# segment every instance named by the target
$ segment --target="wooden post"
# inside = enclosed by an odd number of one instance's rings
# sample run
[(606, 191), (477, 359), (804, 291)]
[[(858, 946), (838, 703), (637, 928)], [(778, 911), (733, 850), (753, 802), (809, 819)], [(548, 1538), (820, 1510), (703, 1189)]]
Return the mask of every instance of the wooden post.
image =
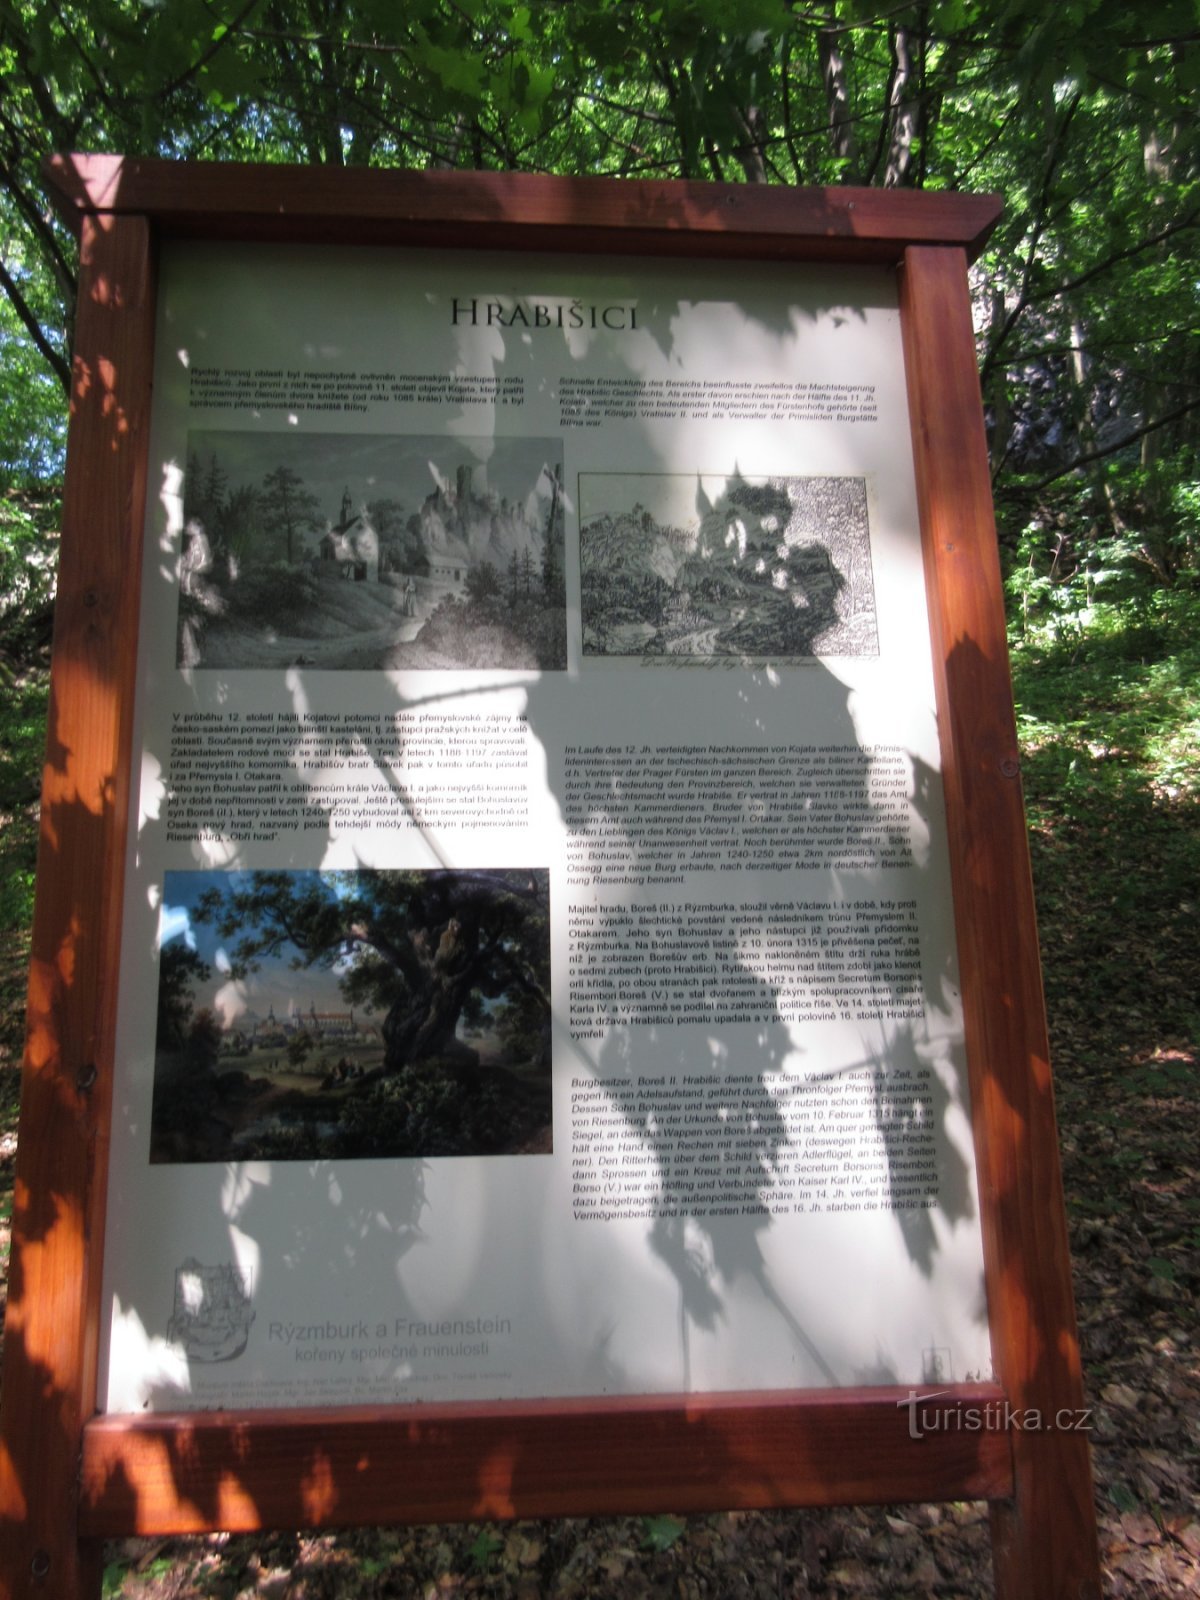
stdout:
[(1015, 1498), (992, 1503), (995, 1589), (1000, 1600), (1039, 1600), (1101, 1593), (1087, 1435), (1067, 1426), (1081, 1415), (1082, 1391), (1030, 869), (1021, 791), (999, 565), (965, 257), (959, 248), (914, 246), (904, 252), (901, 308), (943, 752), (943, 769), (996, 1377), (1020, 1426), (1012, 1426)]
[(14, 1205), (12, 1266), (4, 1347), (5, 1403), (0, 1448), (0, 1575), (13, 1599), (99, 1595), (100, 1545), (78, 1540), (78, 1477), (82, 1426), (95, 1409), (97, 1329), (129, 786), (154, 309), (150, 227), (144, 218), (96, 217), (83, 224), (68, 458), (39, 850), (39, 889), (34, 928)]

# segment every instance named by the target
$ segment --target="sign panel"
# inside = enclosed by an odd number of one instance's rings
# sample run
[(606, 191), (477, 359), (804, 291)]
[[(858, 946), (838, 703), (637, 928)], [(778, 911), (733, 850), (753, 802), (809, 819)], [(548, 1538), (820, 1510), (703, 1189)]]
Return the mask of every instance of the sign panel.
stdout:
[(180, 242), (163, 247), (135, 727), (141, 800), (131, 821), (106, 1238), (101, 1404), (113, 1413), (971, 1382), (991, 1369), (930, 649), (895, 279), (887, 269), (737, 265)]

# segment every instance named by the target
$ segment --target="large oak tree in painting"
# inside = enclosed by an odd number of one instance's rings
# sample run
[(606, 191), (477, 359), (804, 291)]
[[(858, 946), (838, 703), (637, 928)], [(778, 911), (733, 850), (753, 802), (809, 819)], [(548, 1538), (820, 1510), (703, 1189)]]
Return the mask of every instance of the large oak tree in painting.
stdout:
[[(207, 1054), (190, 1048), (192, 1014), (199, 997), (192, 984), (210, 976), (208, 965), (189, 955), (170, 960), (177, 941), (163, 948), (164, 1006), (174, 1026), (161, 1027), (156, 1055), (151, 1161), (172, 1163), (255, 1159), (378, 1158), (542, 1154), (551, 1150), (550, 950), (548, 872), (544, 869), (453, 871), (256, 872), (209, 884), (198, 897), (193, 916), (220, 939), (227, 978), (243, 981), (253, 1008), (219, 1034)], [(277, 976), (286, 970), (331, 969), (351, 1013), (376, 1019), (367, 1029), (335, 1019), (332, 1033), (317, 1015), (293, 1016), (286, 1029), (276, 1020), (284, 993)], [(265, 1027), (260, 1013), (269, 1000), (275, 1011)], [(209, 1026), (214, 1012), (205, 1006), (195, 1014)]]
[(487, 1006), (495, 1007), (501, 1033), (521, 1031), (528, 1047), (531, 1015), (537, 1022), (536, 1064), (549, 1070), (550, 983), (548, 873), (539, 870), (387, 871), (306, 875), (277, 872), (254, 872), (248, 887), (206, 893), (197, 917), (214, 923), (222, 938), (234, 940), (234, 974), (253, 971), (264, 956), (277, 957), (291, 948), (294, 966), (341, 965), (341, 988), (348, 1001), (366, 1004), (384, 1015), (385, 1070), (389, 1075), (411, 1067), (472, 1068), (478, 1064), (477, 1054), (456, 1035), (460, 1019)]

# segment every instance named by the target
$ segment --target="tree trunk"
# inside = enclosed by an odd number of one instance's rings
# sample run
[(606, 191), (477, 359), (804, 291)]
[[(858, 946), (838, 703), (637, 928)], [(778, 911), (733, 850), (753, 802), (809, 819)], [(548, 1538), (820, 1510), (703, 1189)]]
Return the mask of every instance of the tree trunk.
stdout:
[(890, 134), (888, 156), (884, 177), (884, 187), (900, 187), (908, 183), (917, 131), (918, 102), (911, 93), (913, 74), (910, 34), (907, 28), (898, 25), (892, 34), (893, 69), (888, 111)]
[(382, 1026), (385, 1045), (385, 1072), (395, 1074), (406, 1068), (436, 1063), (452, 1063), (458, 1066), (478, 1065), (478, 1055), (456, 1037), (456, 1028), (473, 985), (473, 974), (469, 971), (461, 973), (435, 973), (427, 989), (417, 995), (407, 994), (391, 1008)]
[(754, 183), (766, 183), (767, 173), (764, 145), (766, 130), (762, 113), (758, 106), (752, 105), (744, 109), (734, 107), (734, 119), (743, 136), (743, 142), (739, 147), (737, 153), (746, 181)]
[[(1092, 394), (1088, 378), (1088, 367), (1085, 345), (1086, 334), (1081, 319), (1072, 313), (1071, 324), (1071, 369), (1074, 382), (1077, 435), (1082, 455), (1093, 455), (1097, 448), (1097, 438), (1091, 415)], [(1126, 526), (1102, 463), (1098, 460), (1090, 463), (1090, 472), (1094, 486), (1106, 509), (1112, 534), (1119, 536), (1126, 531)]]
[(823, 29), (818, 34), (818, 59), (825, 91), (830, 140), (835, 157), (846, 164), (842, 181), (854, 182), (857, 165), (857, 151), (843, 59), (839, 44), (839, 32), (835, 29)]
[[(1007, 368), (997, 360), (986, 380), (986, 397), (991, 409), (991, 430), (989, 442), (990, 466), (994, 478), (1006, 460), (1012, 437), (1013, 419)], [(990, 336), (993, 341), (997, 341), (1006, 321), (1006, 307), (1003, 288), (997, 287), (992, 290), (990, 300)]]
[(410, 981), (406, 992), (393, 1005), (384, 1021), (385, 1069), (390, 1074), (426, 1063), (476, 1067), (479, 1055), (457, 1038), (456, 1029), (464, 1008), (481, 977), (481, 966), (487, 963), (480, 949), (480, 928), (475, 919), (451, 917), (441, 932), (435, 951), (432, 947), (433, 933), (429, 930), (428, 954), (422, 968), (426, 981), (418, 988)]

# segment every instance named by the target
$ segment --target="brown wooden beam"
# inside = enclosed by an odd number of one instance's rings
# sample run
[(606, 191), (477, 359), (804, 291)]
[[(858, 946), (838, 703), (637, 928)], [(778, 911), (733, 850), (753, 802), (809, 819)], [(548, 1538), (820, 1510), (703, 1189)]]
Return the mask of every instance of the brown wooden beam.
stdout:
[(213, 238), (357, 244), (395, 243), (584, 253), (604, 251), (671, 256), (897, 263), (910, 243), (959, 243), (973, 259), (983, 247), (1002, 210), (998, 196), (839, 187), (798, 189), (764, 185), (553, 177), (523, 173), (389, 170), (149, 160), (105, 155), (55, 155), (44, 164), (48, 182), (68, 219), (101, 213), (145, 215), (165, 234)]
[(734, 1508), (997, 1497), (1012, 1494), (1011, 1440), (999, 1425), (1004, 1397), (995, 1385), (958, 1385), (913, 1411), (910, 1389), (877, 1387), (789, 1394), (650, 1397), (380, 1408), (95, 1418), (84, 1434), (81, 1526), (88, 1535), (181, 1532), (215, 1527), (236, 1530), (405, 1521), (698, 1511)]
[(1098, 1556), (1087, 1433), (1053, 1425), (1081, 1413), (1083, 1399), (1029, 856), (1021, 789), (1001, 581), (965, 259), (960, 248), (908, 248), (901, 277), (901, 308), (943, 755), (943, 770), (995, 1374), (1011, 1404), (1024, 1418), (1042, 1423), (1013, 1433), (1016, 1498), (992, 1513), (997, 1595), (1003, 1600), (1049, 1600), (1055, 1596), (1099, 1596)]
[(98, 1549), (79, 1545), (76, 1519), (80, 1432), (95, 1403), (98, 1313), (128, 808), (155, 300), (150, 226), (143, 217), (86, 217), (82, 229), (80, 278), (46, 756), (43, 776), (38, 874), (14, 1198), (11, 1268), (4, 1346), (4, 1406), (0, 1442), (0, 1580), (7, 1578), (13, 1600), (28, 1595), (74, 1597), (99, 1592)]

